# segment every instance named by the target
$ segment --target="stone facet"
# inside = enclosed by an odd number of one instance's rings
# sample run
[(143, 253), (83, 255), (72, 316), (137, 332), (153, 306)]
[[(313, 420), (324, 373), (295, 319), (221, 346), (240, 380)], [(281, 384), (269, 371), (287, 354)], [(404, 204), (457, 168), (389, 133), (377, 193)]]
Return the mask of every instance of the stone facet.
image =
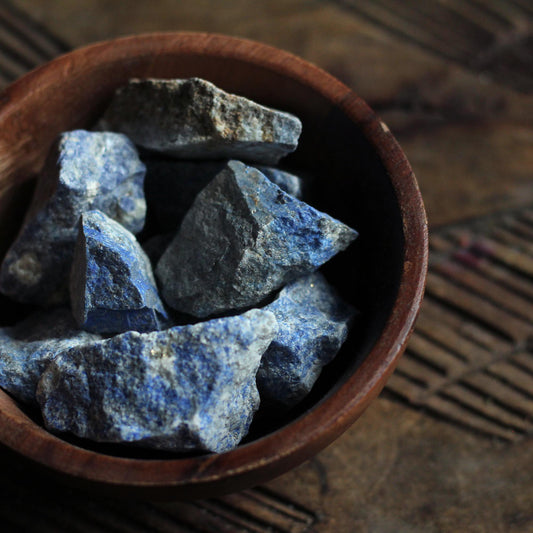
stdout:
[(66, 349), (102, 339), (100, 335), (85, 332), (78, 329), (70, 312), (67, 308), (61, 308), (52, 311), (40, 312), (34, 314), (13, 327), (0, 328), (0, 386), (19, 400), (28, 403), (35, 403), (35, 396), (38, 380), (49, 362), (60, 352)]
[(252, 310), (242, 315), (213, 320), (188, 326), (177, 326), (161, 332), (144, 333), (130, 332), (77, 349), (73, 348), (60, 353), (50, 364), (39, 382), (37, 396), (47, 428), (54, 431), (72, 432), (79, 436), (103, 442), (124, 442), (173, 451), (199, 450), (223, 452), (235, 447), (246, 434), (259, 401), (255, 378), (261, 357), (277, 331), (277, 321), (269, 311)]
[(303, 197), (303, 180), (299, 177), (286, 171), (273, 167), (262, 166), (256, 165), (256, 168), (260, 171), (271, 181), (280, 187), (284, 191), (294, 197), (300, 199)]
[(276, 164), (280, 158), (296, 149), (302, 123), (294, 115), (262, 106), (243, 97), (227, 93), (207, 81), (197, 78), (168, 80), (156, 79), (130, 80), (129, 84), (118, 90), (100, 123), (100, 128), (125, 133), (137, 144), (145, 148), (182, 158), (207, 159), (234, 158), (271, 165)]
[(101, 333), (122, 333), (128, 331), (146, 332), (163, 329), (168, 323), (168, 316), (159, 297), (149, 258), (138, 243), (133, 234), (98, 210), (83, 213), (79, 225), (79, 232), (72, 264), (70, 283), (70, 292), (73, 314), (79, 326), (85, 330)]
[(176, 310), (199, 317), (205, 317), (245, 308), (256, 305), (278, 288), (302, 275), (315, 271), (338, 252), (346, 248), (357, 236), (357, 232), (339, 221), (290, 196), (266, 178), (261, 172), (238, 161), (230, 161), (224, 170), (202, 190), (184, 219), (176, 236), (159, 261), (155, 272), (160, 282), (163, 299)]
[(346, 339), (348, 332), (348, 326), (355, 313), (355, 309), (342, 301), (335, 291), (320, 273), (314, 273), (303, 277), (284, 287), (274, 301), (263, 308), (275, 314), (279, 326), (277, 335), (263, 356), (257, 376), (257, 382), (261, 397), (271, 405), (288, 408), (294, 406), (307, 395), (318, 378), (323, 367), (333, 359)]
[(5, 257), (0, 270), (0, 291), (18, 301), (43, 305), (50, 305), (66, 302), (68, 297), (68, 275), (77, 234), (77, 223), (80, 216), (86, 210), (99, 209), (135, 233), (143, 228), (146, 208), (143, 189), (145, 166), (139, 159), (135, 148), (129, 139), (122, 134), (110, 133), (95, 133), (76, 129), (62, 134), (49, 156), (21, 231)]

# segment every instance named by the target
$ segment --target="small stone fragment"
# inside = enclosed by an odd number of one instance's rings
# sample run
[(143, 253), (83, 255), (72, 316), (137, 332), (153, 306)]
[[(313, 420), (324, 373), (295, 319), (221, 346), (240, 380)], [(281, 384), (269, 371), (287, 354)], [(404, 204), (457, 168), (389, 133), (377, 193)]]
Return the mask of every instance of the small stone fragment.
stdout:
[(303, 182), (301, 178), (286, 171), (273, 167), (262, 166), (256, 165), (256, 168), (260, 171), (271, 181), (280, 187), (284, 191), (294, 197), (300, 199), (303, 197)]
[(346, 339), (348, 332), (348, 326), (356, 311), (353, 307), (343, 302), (334, 290), (320, 273), (313, 273), (299, 279), (283, 288), (274, 301), (263, 308), (275, 314), (279, 326), (277, 335), (263, 356), (257, 376), (257, 382), (262, 401), (266, 401), (271, 405), (288, 408), (297, 404), (307, 395), (320, 375), (322, 368), (333, 359)]
[(135, 147), (125, 135), (113, 133), (95, 133), (76, 129), (62, 134), (50, 154), (40, 177), (31, 206), (17, 238), (7, 253), (0, 270), (0, 291), (19, 302), (49, 305), (67, 302), (68, 296), (68, 276), (77, 234), (76, 225), (81, 214), (86, 210), (99, 209), (134, 233), (143, 229), (146, 207), (143, 189), (145, 166), (139, 159)]
[(36, 403), (35, 394), (38, 381), (48, 364), (57, 354), (65, 349), (100, 340), (102, 336), (78, 330), (70, 311), (66, 307), (55, 310), (35, 313), (13, 327), (0, 328), (0, 386), (19, 400), (28, 403)]
[(154, 268), (172, 240), (176, 232), (168, 232), (170, 233), (158, 234), (154, 235), (150, 237), (142, 243), (142, 248), (149, 258), (153, 268)]
[(209, 82), (198, 78), (168, 80), (157, 79), (130, 80), (129, 84), (117, 91), (99, 124), (99, 128), (125, 133), (139, 146), (181, 158), (206, 159), (235, 158), (271, 165), (277, 164), (280, 158), (295, 150), (301, 130), (301, 122), (293, 115), (260, 105), (243, 97), (225, 92)]
[(156, 269), (163, 297), (167, 304), (179, 311), (199, 317), (205, 317), (256, 305), (278, 288), (302, 275), (315, 271), (338, 252), (345, 249), (357, 236), (357, 232), (337, 220), (290, 196), (266, 178), (261, 172), (238, 161), (230, 161), (224, 170), (202, 190), (184, 219), (176, 236), (161, 258)]
[(159, 297), (150, 261), (133, 234), (97, 209), (83, 214), (79, 223), (79, 232), (73, 259), (70, 282), (70, 294), (73, 314), (79, 326), (85, 330), (101, 333), (122, 333), (128, 331), (146, 332), (163, 329), (168, 323), (168, 316)]
[(37, 395), (47, 429), (71, 433), (102, 442), (126, 442), (154, 448), (175, 451), (199, 450), (223, 452), (235, 447), (246, 434), (259, 401), (255, 378), (261, 357), (275, 335), (277, 328), (275, 316), (268, 311), (252, 310), (244, 314), (186, 326), (177, 326), (161, 332), (144, 333), (130, 332), (78, 349), (72, 348), (58, 355), (48, 367), (39, 383)]

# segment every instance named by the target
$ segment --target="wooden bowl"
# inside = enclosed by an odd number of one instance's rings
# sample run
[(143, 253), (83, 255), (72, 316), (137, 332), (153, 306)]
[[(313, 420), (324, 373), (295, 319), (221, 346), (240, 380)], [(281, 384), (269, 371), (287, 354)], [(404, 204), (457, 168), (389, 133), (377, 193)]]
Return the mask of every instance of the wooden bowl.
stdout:
[[(37, 414), (0, 391), (0, 441), (10, 449), (66, 479), (82, 485), (140, 497), (188, 498), (203, 497), (237, 490), (269, 480), (311, 457), (345, 431), (380, 392), (406, 345), (422, 300), (427, 264), (427, 227), (422, 200), (410, 164), (386, 126), (354, 92), (324, 71), (288, 53), (262, 44), (220, 35), (193, 33), (172, 33), (135, 36), (96, 44), (68, 53), (21, 78), (0, 94), (0, 258), (18, 230), (37, 175), (53, 140), (62, 131), (91, 126), (107, 104), (115, 89), (134, 77), (204, 77), (224, 89), (295, 114), (303, 121), (303, 132), (298, 150), (284, 160), (287, 168), (312, 177), (311, 203), (359, 230), (360, 239), (326, 266), (325, 273), (345, 298), (361, 311), (360, 318), (335, 361), (327, 366), (308, 399), (299, 408), (277, 418), (259, 417), (246, 440), (235, 450), (222, 454), (182, 456), (137, 450), (121, 446), (103, 446), (74, 438), (53, 435), (44, 429)], [(0, 301), (0, 325), (7, 325), (25, 310), (3, 297)]]

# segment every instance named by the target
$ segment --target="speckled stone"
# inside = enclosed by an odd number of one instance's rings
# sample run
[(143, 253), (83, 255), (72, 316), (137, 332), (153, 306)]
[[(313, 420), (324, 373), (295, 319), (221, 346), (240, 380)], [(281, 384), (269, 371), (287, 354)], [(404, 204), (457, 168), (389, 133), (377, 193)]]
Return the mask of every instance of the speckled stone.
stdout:
[(256, 168), (262, 172), (268, 179), (280, 187), (284, 191), (298, 199), (302, 199), (303, 195), (303, 182), (302, 178), (283, 170), (273, 167), (256, 165)]
[(276, 334), (277, 323), (273, 314), (267, 311), (252, 310), (242, 315), (214, 320), (187, 326), (177, 326), (161, 332), (144, 333), (130, 332), (78, 349), (74, 348), (62, 352), (50, 364), (39, 382), (37, 396), (47, 428), (54, 431), (67, 432), (102, 442), (123, 442), (172, 451), (198, 450), (223, 452), (234, 448), (246, 434), (259, 401), (255, 378), (262, 355)]
[(343, 301), (320, 273), (313, 273), (299, 279), (283, 288), (273, 302), (263, 308), (275, 314), (279, 326), (277, 335), (263, 356), (257, 378), (257, 382), (262, 400), (266, 400), (270, 405), (287, 408), (295, 405), (307, 395), (320, 375), (322, 368), (335, 357), (347, 337), (349, 324), (355, 313), (355, 309)]
[(101, 339), (100, 335), (80, 331), (71, 315), (70, 310), (66, 308), (60, 308), (55, 310), (35, 313), (13, 327), (0, 328), (0, 386), (19, 400), (28, 403), (35, 403), (35, 394), (38, 381), (50, 360), (63, 350)]
[(47, 305), (66, 303), (68, 296), (68, 277), (77, 234), (77, 223), (81, 214), (86, 210), (99, 209), (135, 233), (143, 228), (146, 208), (143, 189), (145, 166), (139, 159), (135, 148), (129, 139), (122, 134), (110, 133), (95, 133), (77, 129), (62, 134), (50, 154), (37, 186), (36, 192), (21, 231), (5, 257), (0, 270), (0, 291), (19, 302)]
[(161, 258), (156, 269), (156, 275), (159, 279), (163, 299), (176, 310), (199, 317), (203, 317), (243, 309), (257, 304), (277, 289), (300, 276), (316, 270), (338, 252), (345, 249), (357, 236), (357, 232), (344, 224), (285, 193), (257, 170), (237, 161), (231, 161), (223, 171), (203, 189), (184, 219), (176, 236)]
[(197, 78), (168, 80), (156, 79), (132, 80), (124, 87), (118, 90), (99, 124), (99, 128), (125, 133), (137, 144), (145, 148), (182, 158), (207, 159), (234, 158), (275, 166), (281, 157), (295, 150), (301, 130), (301, 122), (294, 115), (262, 106), (243, 97), (227, 93), (207, 81)]
[(128, 331), (146, 332), (163, 329), (168, 326), (169, 318), (159, 297), (150, 261), (133, 234), (97, 209), (83, 214), (79, 223), (79, 232), (72, 264), (70, 283), (70, 294), (73, 314), (79, 326), (85, 330), (101, 333), (122, 333)]

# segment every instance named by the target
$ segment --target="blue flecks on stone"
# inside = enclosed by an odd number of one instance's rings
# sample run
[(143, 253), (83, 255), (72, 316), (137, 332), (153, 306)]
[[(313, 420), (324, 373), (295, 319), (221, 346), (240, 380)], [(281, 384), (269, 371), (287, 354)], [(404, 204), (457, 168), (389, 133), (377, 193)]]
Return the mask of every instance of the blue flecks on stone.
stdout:
[(50, 360), (54, 358), (57, 353), (65, 349), (101, 339), (100, 335), (79, 331), (68, 308), (61, 308), (56, 310), (36, 313), (12, 327), (0, 328), (0, 386), (19, 400), (28, 403), (35, 403), (35, 394), (38, 381)]
[(54, 431), (71, 432), (79, 436), (103, 442), (124, 442), (173, 451), (199, 450), (223, 452), (235, 447), (246, 434), (259, 402), (255, 379), (261, 356), (276, 334), (277, 323), (273, 313), (261, 310), (252, 310), (244, 314), (186, 326), (177, 326), (161, 332), (144, 333), (130, 332), (82, 347), (69, 349), (58, 355), (50, 364), (39, 382), (37, 396), (47, 428)]
[(274, 301), (263, 308), (275, 314), (279, 326), (278, 332), (272, 343), (263, 356), (257, 378), (257, 384), (262, 399), (274, 406), (292, 407), (303, 399), (310, 391), (324, 366), (334, 358), (347, 336), (349, 323), (355, 314), (355, 309), (342, 301), (335, 291), (320, 273), (313, 273), (299, 279), (283, 288)]
[(79, 233), (72, 264), (70, 291), (73, 314), (79, 326), (85, 330), (102, 333), (120, 333), (128, 331), (148, 332), (162, 329), (168, 325), (168, 316), (159, 297), (149, 258), (138, 243), (133, 234), (98, 210), (83, 213), (79, 225)]
[(75, 130), (62, 134), (51, 151), (39, 180), (36, 191), (21, 231), (5, 257), (0, 270), (0, 291), (19, 302), (49, 305), (67, 302), (68, 296), (68, 275), (77, 234), (76, 225), (81, 214), (89, 209), (99, 209), (134, 233), (140, 231), (144, 224), (146, 206), (143, 189), (145, 169), (132, 142), (122, 134), (93, 132)]
[(160, 282), (163, 299), (176, 310), (199, 317), (205, 317), (255, 305), (280, 287), (302, 275), (315, 271), (338, 252), (345, 249), (357, 236), (357, 232), (339, 221), (290, 196), (269, 180), (259, 171), (238, 161), (231, 161), (200, 193), (184, 219), (176, 236), (160, 259), (156, 269), (156, 275)]
[(286, 171), (273, 167), (262, 166), (256, 165), (256, 168), (266, 176), (271, 181), (280, 187), (282, 190), (298, 199), (302, 199), (303, 195), (303, 180), (299, 177)]

